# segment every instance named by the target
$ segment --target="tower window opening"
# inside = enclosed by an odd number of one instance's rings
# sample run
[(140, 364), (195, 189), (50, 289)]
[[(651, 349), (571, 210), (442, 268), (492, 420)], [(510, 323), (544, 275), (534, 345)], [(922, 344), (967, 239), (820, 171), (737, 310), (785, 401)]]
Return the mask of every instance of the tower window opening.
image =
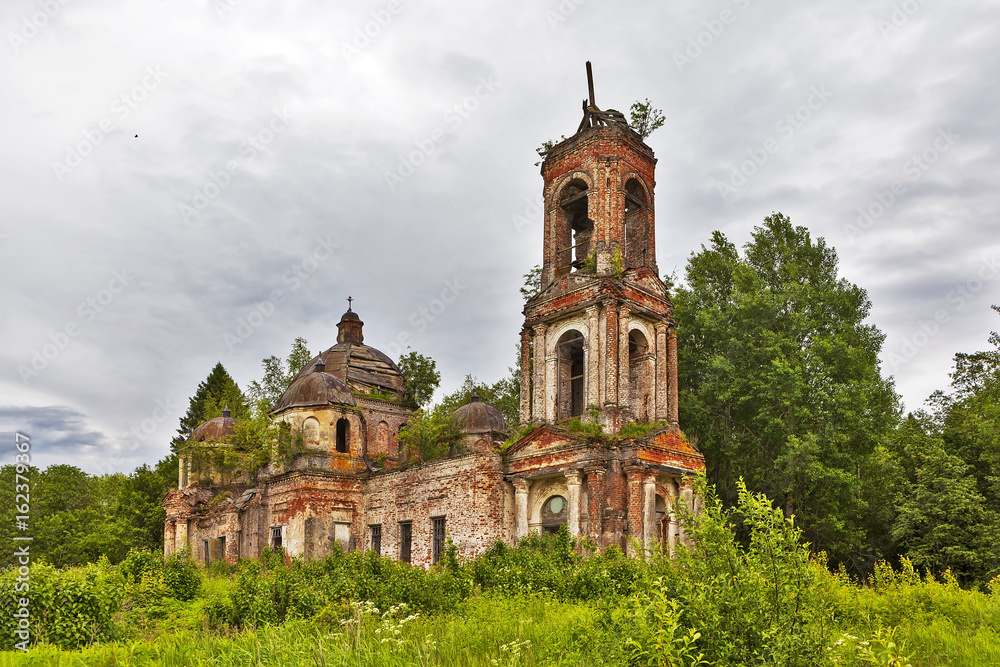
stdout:
[(336, 432), (336, 451), (339, 453), (346, 453), (350, 450), (348, 449), (349, 427), (349, 423), (346, 418), (342, 418), (337, 421)]
[(648, 342), (644, 334), (638, 330), (632, 330), (629, 334), (629, 392), (628, 403), (635, 418), (639, 421), (645, 423), (651, 421), (652, 414), (653, 376), (655, 372), (655, 356), (649, 353)]
[(556, 264), (560, 275), (572, 270), (584, 268), (591, 253), (591, 244), (594, 228), (593, 221), (588, 218), (588, 187), (581, 179), (575, 179), (563, 188), (559, 202), (561, 220), (557, 230), (556, 246), (558, 251)]
[(653, 239), (651, 233), (651, 210), (647, 204), (645, 191), (637, 179), (631, 178), (625, 185), (624, 201), (625, 217), (625, 256), (626, 264), (629, 268), (651, 266), (653, 255)]
[(559, 420), (582, 416), (584, 408), (584, 380), (585, 372), (584, 337), (580, 332), (574, 330), (564, 334), (557, 345), (558, 369), (558, 381), (557, 414)]

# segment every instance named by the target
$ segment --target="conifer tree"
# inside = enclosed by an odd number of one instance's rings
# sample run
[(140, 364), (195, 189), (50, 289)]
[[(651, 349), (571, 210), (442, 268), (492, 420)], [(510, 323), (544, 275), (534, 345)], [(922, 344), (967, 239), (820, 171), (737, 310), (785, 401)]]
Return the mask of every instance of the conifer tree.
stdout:
[(171, 442), (171, 450), (176, 453), (178, 447), (186, 441), (197, 426), (212, 418), (221, 416), (223, 409), (228, 405), (232, 417), (239, 419), (250, 415), (246, 399), (236, 383), (219, 361), (206, 379), (198, 385), (194, 396), (189, 399), (189, 407), (185, 415), (181, 417), (177, 435)]

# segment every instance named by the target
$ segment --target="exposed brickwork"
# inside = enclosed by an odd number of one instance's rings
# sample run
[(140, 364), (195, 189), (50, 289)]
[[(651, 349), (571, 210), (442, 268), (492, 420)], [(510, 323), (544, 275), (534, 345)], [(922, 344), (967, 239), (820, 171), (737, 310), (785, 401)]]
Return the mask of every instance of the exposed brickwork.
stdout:
[[(404, 525), (410, 530), (409, 559), (414, 565), (429, 566), (433, 561), (434, 521), (440, 518), (463, 558), (478, 556), (498, 539), (509, 544), (532, 531), (548, 530), (565, 520), (572, 534), (585, 536), (602, 548), (634, 549), (631, 538), (646, 546), (658, 542), (671, 549), (684, 538), (675, 511), (678, 502), (697, 510), (688, 477), (704, 468), (704, 459), (677, 428), (677, 353), (672, 304), (655, 262), (654, 155), (634, 131), (605, 113), (610, 124), (585, 128), (547, 153), (542, 169), (545, 213), (541, 293), (526, 303), (521, 338), (520, 423), (538, 426), (500, 456), (501, 424), (471, 419), (486, 409), (464, 409), (466, 454), (403, 468), (398, 460), (398, 432), (411, 416), (401, 375), (390, 358), (363, 344), (362, 321), (349, 309), (338, 326), (338, 344), (316, 357), (297, 377), (274, 413), (304, 437), (304, 449), (289, 461), (266, 468), (257, 480), (217, 470), (191, 477), (182, 461), (181, 488), (165, 497), (164, 553), (188, 547), (201, 563), (216, 553), (224, 537), (226, 561), (256, 555), (278, 539), (289, 554), (318, 559), (339, 544), (346, 550), (373, 549), (371, 526), (380, 526), (380, 553), (400, 558)], [(617, 436), (628, 422), (672, 422), (644, 438), (589, 438), (558, 425), (572, 416), (593, 422), (592, 409), (607, 435)]]

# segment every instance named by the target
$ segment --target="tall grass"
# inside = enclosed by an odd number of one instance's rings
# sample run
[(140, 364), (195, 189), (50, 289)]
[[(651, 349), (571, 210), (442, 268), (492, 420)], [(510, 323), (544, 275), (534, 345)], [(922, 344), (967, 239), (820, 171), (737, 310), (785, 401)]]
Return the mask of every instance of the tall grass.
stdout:
[[(43, 566), (32, 572), (35, 645), (28, 654), (0, 653), (0, 665), (420, 665), (882, 665), (894, 667), (942, 665), (1000, 665), (1000, 593), (963, 589), (947, 571), (943, 576), (920, 575), (905, 559), (898, 570), (879, 564), (871, 581), (859, 583), (811, 558), (794, 524), (764, 498), (741, 490), (738, 507), (725, 510), (706, 490), (703, 514), (685, 519), (694, 544), (671, 559), (650, 553), (631, 560), (614, 548), (601, 555), (573, 541), (565, 531), (553, 537), (530, 537), (514, 548), (499, 543), (480, 558), (461, 563), (451, 546), (441, 564), (428, 572), (367, 553), (335, 553), (319, 562), (286, 561), (281, 553), (200, 574), (184, 560), (163, 565), (163, 560), (137, 553), (116, 569), (106, 563), (63, 571)], [(12, 608), (12, 575), (0, 573), (0, 604)]]

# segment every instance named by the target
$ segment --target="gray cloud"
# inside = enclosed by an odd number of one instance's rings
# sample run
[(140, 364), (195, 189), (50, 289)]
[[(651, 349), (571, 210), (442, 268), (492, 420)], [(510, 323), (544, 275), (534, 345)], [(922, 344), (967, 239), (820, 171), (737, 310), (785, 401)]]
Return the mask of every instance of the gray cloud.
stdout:
[[(843, 275), (870, 291), (873, 323), (886, 333), (886, 368), (911, 409), (946, 382), (953, 353), (984, 348), (1000, 281), (988, 280), (959, 307), (947, 297), (1000, 248), (997, 230), (997, 47), (995, 3), (975, 2), (956, 7), (926, 3), (892, 26), (893, 3), (876, 0), (801, 4), (734, 1), (612, 4), (549, 1), (521, 9), (502, 3), (406, 3), (349, 59), (344, 51), (386, 5), (235, 5), (221, 16), (207, 0), (125, 5), (103, 1), (67, 5), (37, 35), (0, 56), (5, 147), (0, 176), (5, 215), (0, 222), (0, 341), (0, 397), (9, 419), (28, 423), (38, 411), (70, 411), (77, 422), (31, 435), (60, 461), (99, 471), (101, 450), (117, 452), (123, 465), (160, 458), (197, 383), (221, 360), (243, 387), (259, 375), (260, 358), (285, 353), (296, 335), (305, 335), (314, 351), (331, 345), (348, 294), (355, 296), (368, 342), (387, 350), (408, 333), (412, 347), (437, 359), (449, 390), (468, 372), (493, 381), (511, 364), (520, 324), (520, 276), (541, 258), (541, 222), (517, 229), (510, 219), (542, 194), (535, 147), (576, 129), (586, 88), (583, 61), (594, 61), (598, 105), (627, 111), (631, 101), (647, 97), (664, 110), (668, 123), (648, 140), (657, 154), (657, 252), (662, 271), (682, 274), (687, 258), (719, 228), (738, 244), (772, 211), (784, 212), (838, 249)], [(903, 165), (948, 126), (962, 136), (917, 178), (909, 179)], [(286, 297), (251, 335), (233, 348), (223, 338), (277, 289)], [(895, 179), (908, 188), (860, 235), (846, 230)], [(888, 362), (942, 306), (951, 319), (902, 365)], [(717, 188), (770, 140), (779, 147), (725, 200)], [(80, 331), (25, 383), (18, 372), (73, 322)], [(433, 322), (418, 314), (455, 278), (466, 288)], [(114, 272), (124, 268), (130, 283), (90, 317), (86, 299), (102, 299)], [(18, 0), (0, 18), (5, 33), (17, 31), (37, 5)], [(421, 164), (391, 190), (386, 177), (424, 146)], [(785, 124), (821, 85), (833, 94), (820, 106)], [(319, 238), (339, 244), (330, 258), (305, 271)], [(84, 151), (77, 165), (59, 177), (53, 165)], [(293, 115), (279, 132), (268, 127), (273, 116), (286, 108)], [(188, 222), (182, 213), (199, 192), (205, 203)], [(500, 84), (472, 103), (482, 77)], [(697, 56), (679, 69), (691, 39), (702, 47)], [(167, 419), (154, 420), (159, 401), (177, 407)], [(125, 434), (144, 423), (153, 430), (139, 442)], [(147, 77), (151, 66), (165, 73), (155, 87)], [(735, 18), (719, 30), (723, 10)]]

